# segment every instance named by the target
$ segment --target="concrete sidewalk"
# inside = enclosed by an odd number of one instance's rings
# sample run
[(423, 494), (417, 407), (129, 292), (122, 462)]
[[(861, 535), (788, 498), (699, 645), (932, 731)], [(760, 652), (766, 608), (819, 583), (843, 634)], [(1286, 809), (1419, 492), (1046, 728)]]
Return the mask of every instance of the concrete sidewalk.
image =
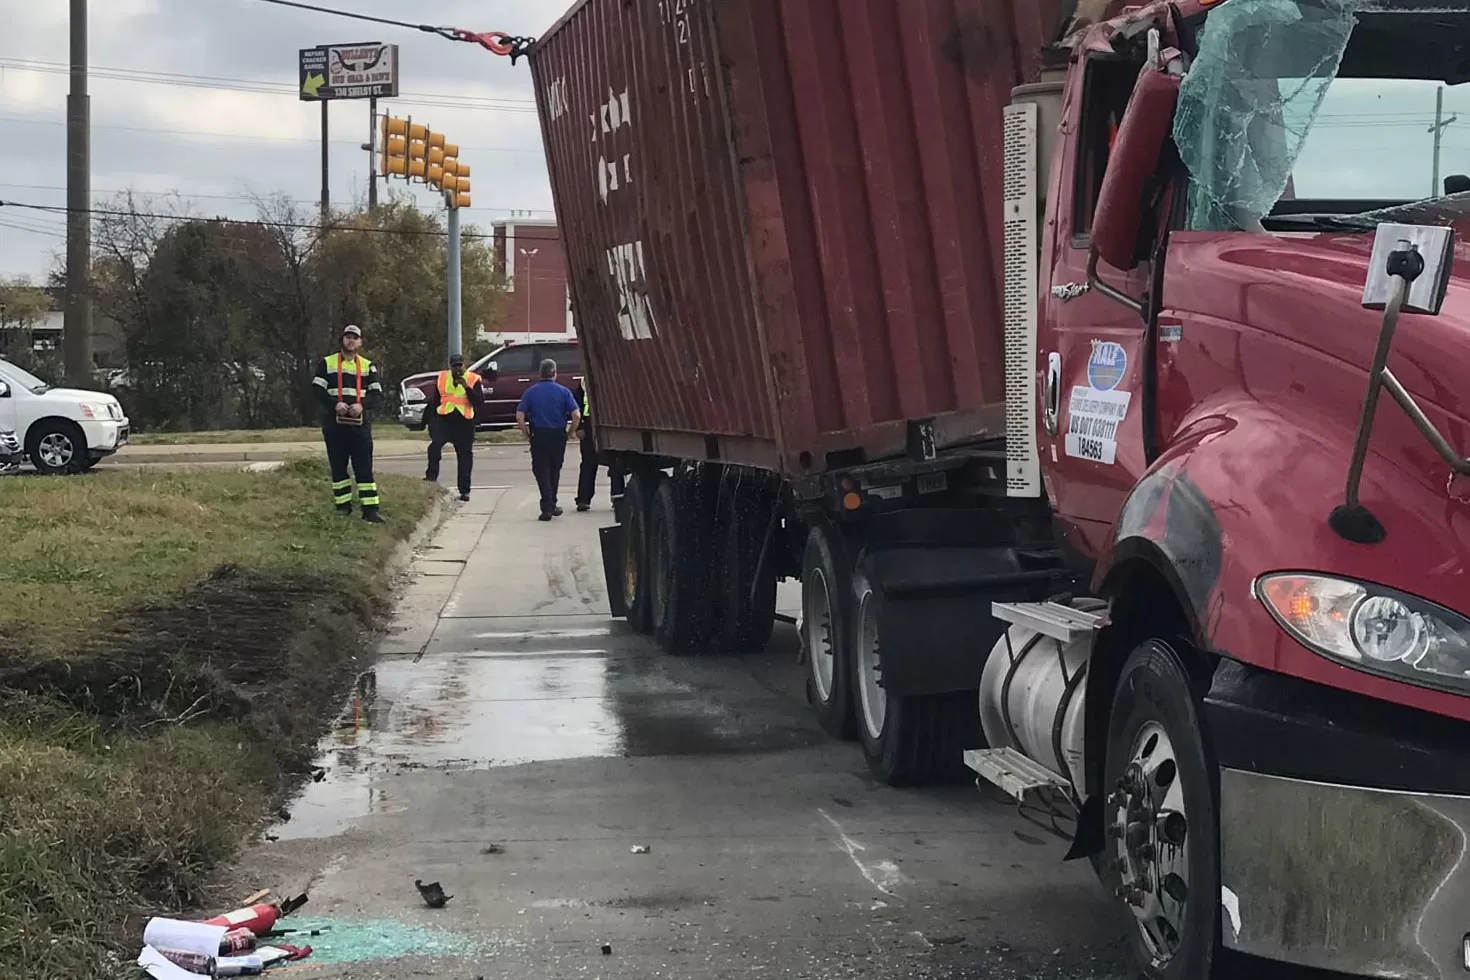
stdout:
[[(121, 464), (215, 463), (281, 461), (297, 457), (324, 454), (322, 442), (312, 442), (162, 445), (143, 444), (126, 446), (107, 461)], [(427, 450), (427, 441), (380, 439), (375, 442), (375, 459), (388, 459), (413, 456), (424, 456)]]

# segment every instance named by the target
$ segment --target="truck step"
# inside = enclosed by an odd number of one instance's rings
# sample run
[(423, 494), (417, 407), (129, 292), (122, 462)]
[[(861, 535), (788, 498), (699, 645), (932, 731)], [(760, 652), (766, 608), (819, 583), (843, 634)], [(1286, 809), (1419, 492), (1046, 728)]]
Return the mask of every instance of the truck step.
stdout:
[(1005, 603), (997, 602), (992, 604), (992, 614), (999, 620), (1029, 629), (1058, 640), (1064, 644), (1098, 629), (1105, 619), (1102, 614), (1083, 611), (1055, 602), (1029, 603)]
[(1011, 748), (968, 750), (964, 753), (964, 763), (982, 778), (1000, 788), (1019, 802), (1023, 802), (1027, 793), (1044, 788), (1071, 790), (1068, 780)]

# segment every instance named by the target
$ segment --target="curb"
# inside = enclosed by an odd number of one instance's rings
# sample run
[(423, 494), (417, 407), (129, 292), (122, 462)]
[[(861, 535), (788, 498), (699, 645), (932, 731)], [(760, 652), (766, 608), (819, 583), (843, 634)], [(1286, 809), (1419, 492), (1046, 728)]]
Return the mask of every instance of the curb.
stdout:
[[(123, 452), (115, 454), (104, 461), (102, 465), (149, 465), (222, 463), (282, 462), (305, 457), (319, 457), (325, 455), (323, 450), (314, 447), (288, 451), (250, 450), (193, 451), (171, 453)], [(375, 455), (376, 460), (403, 459), (421, 456), (424, 452), (400, 453)]]

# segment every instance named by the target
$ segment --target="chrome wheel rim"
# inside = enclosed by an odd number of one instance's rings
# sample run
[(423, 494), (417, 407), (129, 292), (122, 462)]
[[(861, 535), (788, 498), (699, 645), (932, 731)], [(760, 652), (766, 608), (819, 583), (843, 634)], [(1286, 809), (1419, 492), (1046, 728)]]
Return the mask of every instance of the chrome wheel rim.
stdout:
[(1129, 906), (1150, 956), (1161, 965), (1174, 959), (1184, 938), (1189, 887), (1187, 853), (1189, 826), (1177, 756), (1167, 731), (1157, 722), (1147, 722), (1141, 729), (1132, 744), (1129, 763), (1109, 798), (1110, 809), (1109, 832), (1116, 843), (1117, 865), (1121, 880), (1115, 893)]
[(74, 457), (74, 449), (72, 440), (63, 433), (53, 432), (46, 435), (39, 441), (37, 455), (45, 466), (57, 469), (64, 468), (69, 465)]
[(835, 637), (830, 592), (824, 571), (815, 568), (809, 575), (804, 598), (805, 643), (817, 697), (824, 704), (830, 701), (834, 687), (835, 665)]
[(877, 603), (871, 587), (864, 586), (858, 605), (857, 667), (860, 697), (864, 723), (869, 737), (875, 740), (881, 738), (886, 718), (887, 694), (881, 683), (881, 654), (877, 620)]

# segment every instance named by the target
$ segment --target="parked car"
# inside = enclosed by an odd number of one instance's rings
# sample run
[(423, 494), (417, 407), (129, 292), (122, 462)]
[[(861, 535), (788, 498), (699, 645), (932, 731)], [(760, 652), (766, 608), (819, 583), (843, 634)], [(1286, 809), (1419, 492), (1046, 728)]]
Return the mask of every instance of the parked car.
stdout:
[(10, 428), (18, 435), (23, 452), (38, 472), (51, 475), (83, 472), (127, 444), (130, 428), (129, 421), (117, 399), (103, 392), (79, 389), (55, 388), (9, 361), (0, 358), (0, 427)]
[[(476, 420), (479, 429), (500, 429), (514, 426), (516, 409), (525, 390), (538, 380), (540, 362), (549, 356), (558, 363), (557, 381), (580, 395), (582, 376), (581, 349), (575, 340), (504, 345), (470, 365), (468, 369), (482, 376), (486, 407)], [(425, 427), (424, 406), (435, 387), (438, 371), (410, 375), (401, 382), (399, 422), (417, 432)]]
[(0, 425), (0, 475), (8, 475), (17, 471), (20, 467), (23, 460), (23, 452), (19, 438), (13, 429)]

